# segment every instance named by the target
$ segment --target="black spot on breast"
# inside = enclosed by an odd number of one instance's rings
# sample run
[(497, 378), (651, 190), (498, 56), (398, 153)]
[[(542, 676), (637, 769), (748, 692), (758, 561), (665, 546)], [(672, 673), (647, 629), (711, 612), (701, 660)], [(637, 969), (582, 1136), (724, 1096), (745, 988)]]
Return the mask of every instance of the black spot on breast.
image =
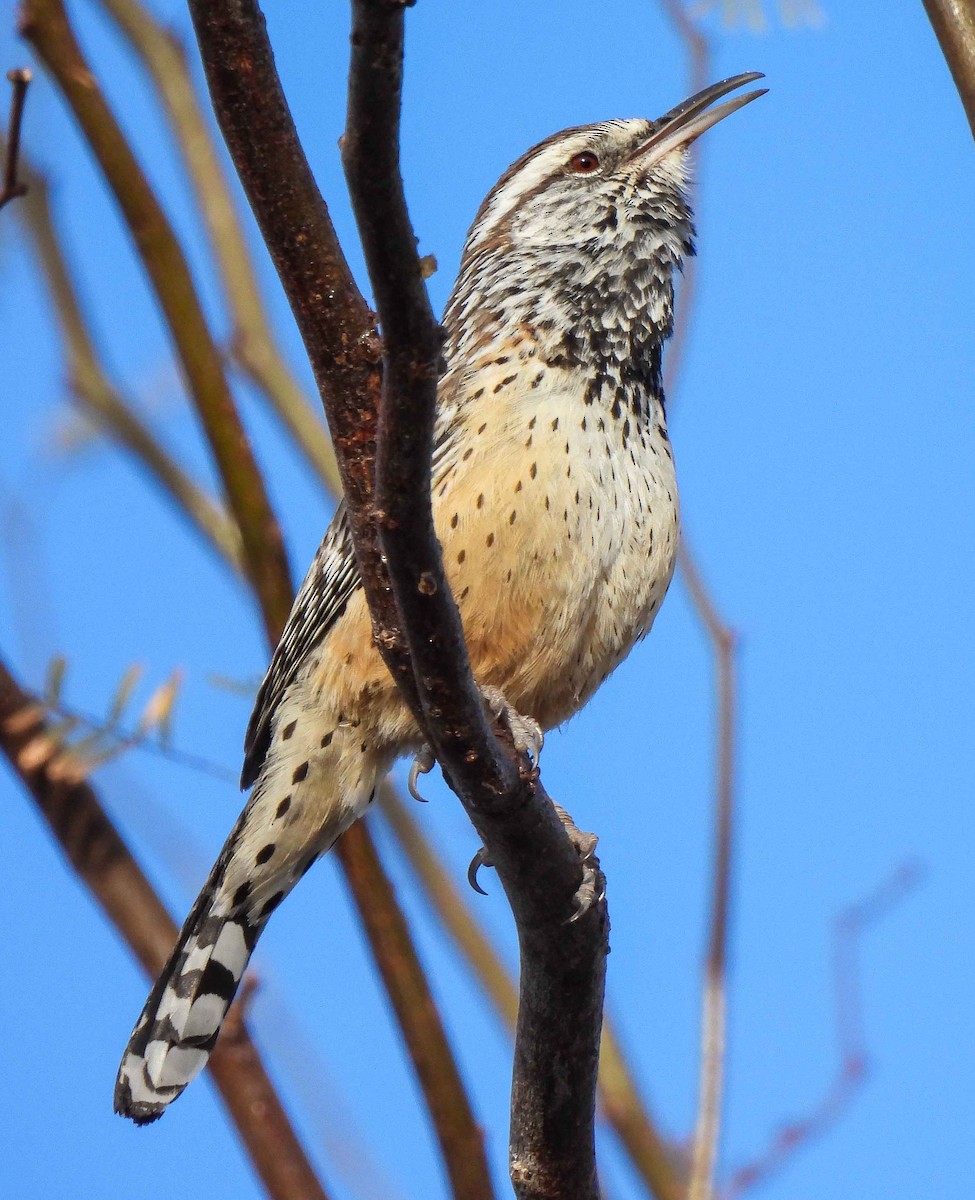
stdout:
[(282, 740), (289, 740), (292, 736), (296, 728), (297, 722), (295, 719), (283, 728), (281, 736)]
[(322, 737), (320, 745), (322, 749), (327, 748), (331, 743), (334, 735), (334, 731), (328, 733)]
[(309, 766), (309, 764), (306, 760), (295, 769), (292, 776), (292, 782), (296, 784), (301, 782), (307, 777)]
[(289, 795), (284, 798), (279, 804), (276, 810), (276, 818), (280, 819), (289, 811), (292, 801), (292, 797)]
[(237, 888), (232, 898), (232, 906), (236, 908), (245, 904), (251, 892), (252, 888), (250, 881), (246, 881)]
[(255, 863), (258, 865), (264, 865), (271, 859), (275, 852), (276, 848), (275, 844), (269, 843), (260, 850), (255, 857)]

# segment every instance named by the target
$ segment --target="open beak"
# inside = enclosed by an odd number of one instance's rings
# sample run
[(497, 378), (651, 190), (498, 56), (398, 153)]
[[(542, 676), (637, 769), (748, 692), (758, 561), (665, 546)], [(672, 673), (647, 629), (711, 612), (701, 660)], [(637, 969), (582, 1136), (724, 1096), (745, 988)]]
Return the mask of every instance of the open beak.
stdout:
[(761, 72), (747, 72), (714, 84), (681, 103), (654, 123), (657, 127), (651, 137), (628, 156), (628, 161), (641, 160), (641, 166), (651, 166), (675, 148), (687, 146), (719, 121), (766, 93), (769, 89), (759, 89), (740, 95), (712, 108), (714, 102), (737, 88), (764, 77)]

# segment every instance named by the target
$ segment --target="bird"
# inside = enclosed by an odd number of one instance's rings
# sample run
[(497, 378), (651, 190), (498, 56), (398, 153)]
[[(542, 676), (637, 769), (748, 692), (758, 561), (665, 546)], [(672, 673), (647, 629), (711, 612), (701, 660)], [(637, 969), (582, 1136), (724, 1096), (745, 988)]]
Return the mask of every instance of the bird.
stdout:
[[(483, 201), (465, 240), (458, 276), (444, 313), (443, 369), (438, 385), (432, 468), (432, 506), (447, 577), (457, 602), (474, 675), (488, 700), (525, 717), (522, 728), (552, 730), (578, 711), (653, 624), (674, 572), (680, 528), (677, 484), (662, 383), (662, 348), (674, 328), (674, 278), (696, 246), (689, 191), (689, 147), (705, 130), (765, 93), (761, 88), (718, 101), (763, 76), (749, 71), (707, 87), (657, 119), (619, 119), (565, 129), (536, 144), (505, 171)], [(246, 734), (241, 786), (251, 793), (180, 933), (169, 961), (151, 991), (121, 1060), (114, 1109), (140, 1125), (156, 1120), (205, 1065), (259, 936), (270, 916), (306, 871), (369, 806), (395, 759), (421, 750), (422, 736), (376, 649), (344, 506), (340, 504), (307, 573), (256, 699)]]

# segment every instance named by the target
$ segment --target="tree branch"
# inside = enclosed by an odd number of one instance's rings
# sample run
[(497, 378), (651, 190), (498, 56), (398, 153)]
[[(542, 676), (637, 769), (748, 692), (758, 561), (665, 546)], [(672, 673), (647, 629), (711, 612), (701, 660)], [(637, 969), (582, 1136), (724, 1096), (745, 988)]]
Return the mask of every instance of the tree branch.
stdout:
[(239, 529), (223, 509), (176, 462), (130, 404), (110, 383), (98, 354), (76, 290), (53, 221), (47, 184), (35, 171), (29, 171), (30, 189), (22, 211), (45, 277), (62, 336), (70, 386), (78, 402), (101, 428), (126, 447), (148, 471), (165, 493), (171, 497), (177, 510), (183, 513), (232, 569), (243, 571), (243, 547)]
[(270, 639), (276, 641), (290, 610), (292, 591), (281, 533), (266, 494), (264, 484), (226, 380), (220, 355), (210, 333), (190, 272), (170, 224), (136, 160), (77, 43), (61, 0), (25, 0), (20, 9), (19, 29), (35, 49), (60, 88), (97, 159), (122, 212), (171, 333), (187, 384), (210, 443), (228, 500), (241, 531), (249, 576), (260, 601)]
[[(497, 1015), (512, 1031), (516, 1025), (518, 1009), (518, 986), (475, 916), (466, 897), (445, 868), (399, 792), (387, 781), (380, 790), (380, 808), (426, 897), (427, 902), (478, 979)], [(678, 1154), (671, 1151), (642, 1099), (620, 1043), (608, 1016), (604, 1016), (598, 1077), (599, 1101), (607, 1122), (616, 1133), (649, 1192), (659, 1200), (684, 1200), (687, 1186), (677, 1167)]]
[[(362, 576), (373, 581), (383, 577), (371, 521), (375, 427), (380, 381), (380, 351), (372, 316), (355, 284), (300, 144), (280, 85), (259, 8), (248, 0), (220, 4), (190, 0), (190, 8), (218, 120), (290, 303), (323, 396), (336, 447)], [(427, 981), (419, 969), (409, 933), (388, 883), (380, 887), (375, 849), (361, 821), (341, 838), (335, 850), (362, 916), (427, 1099), (456, 1196), (479, 1200), (492, 1194), (481, 1138), (440, 1020), (431, 1020), (434, 1004)], [(386, 587), (380, 583), (371, 599), (387, 642), (396, 635), (382, 617), (396, 618)]]
[(923, 0), (926, 11), (942, 49), (966, 113), (974, 137), (975, 135), (975, 0)]
[(3, 149), (2, 179), (0, 177), (0, 210), (11, 200), (25, 195), (28, 189), (25, 182), (18, 180), (19, 149), (22, 121), (27, 89), (33, 77), (29, 69), (20, 68), (7, 71), (7, 78), (13, 87), (8, 124), (8, 130)]
[[(79, 767), (51, 735), (39, 704), (19, 684), (0, 660), (0, 748), (32, 797), (72, 866), (151, 978), (161, 972), (178, 933), (166, 910), (109, 819)], [(221, 1038), (210, 1059), (209, 1071), (271, 1200), (328, 1200), (312, 1168), (265, 1071), (259, 1054), (239, 1013), (228, 1022), (230, 1035)]]
[(160, 97), (196, 197), (198, 210), (204, 220), (234, 326), (231, 348), (234, 358), (265, 396), (316, 474), (333, 493), (341, 490), (335, 459), (324, 427), (274, 341), (260, 293), (253, 262), (241, 223), (188, 67), (183, 47), (173, 33), (162, 26), (139, 0), (100, 0), (143, 64)]
[[(343, 159), (383, 332), (383, 386), (376, 469), (377, 512), (382, 546), (416, 690), (412, 707), (444, 770), (481, 837), (506, 891), (518, 928), (522, 968), (512, 1096), (510, 1167), (516, 1194), (521, 1198), (565, 1196), (584, 1200), (598, 1196), (593, 1135), (596, 1078), (608, 931), (605, 906), (597, 903), (578, 923), (566, 923), (581, 877), (580, 859), (545, 791), (493, 735), (470, 670), (459, 617), (445, 577), (430, 508), (430, 466), (437, 380), (440, 370), (440, 332), (429, 308), (399, 172), (398, 135), (403, 49), (403, 5), (385, 0), (354, 0), (347, 129), (343, 141)], [(398, 681), (402, 646), (388, 660)]]

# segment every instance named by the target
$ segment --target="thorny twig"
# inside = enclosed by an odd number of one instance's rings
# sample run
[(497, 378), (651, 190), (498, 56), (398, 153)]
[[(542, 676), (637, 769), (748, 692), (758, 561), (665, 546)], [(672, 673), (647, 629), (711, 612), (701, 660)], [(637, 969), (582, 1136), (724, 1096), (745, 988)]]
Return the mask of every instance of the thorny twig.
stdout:
[(18, 178), (19, 148), (22, 122), (27, 90), (32, 78), (32, 72), (26, 68), (15, 68), (7, 72), (7, 78), (13, 89), (11, 100), (7, 135), (4, 144), (2, 178), (0, 182), (0, 210), (12, 200), (26, 194), (28, 189), (27, 184)]

